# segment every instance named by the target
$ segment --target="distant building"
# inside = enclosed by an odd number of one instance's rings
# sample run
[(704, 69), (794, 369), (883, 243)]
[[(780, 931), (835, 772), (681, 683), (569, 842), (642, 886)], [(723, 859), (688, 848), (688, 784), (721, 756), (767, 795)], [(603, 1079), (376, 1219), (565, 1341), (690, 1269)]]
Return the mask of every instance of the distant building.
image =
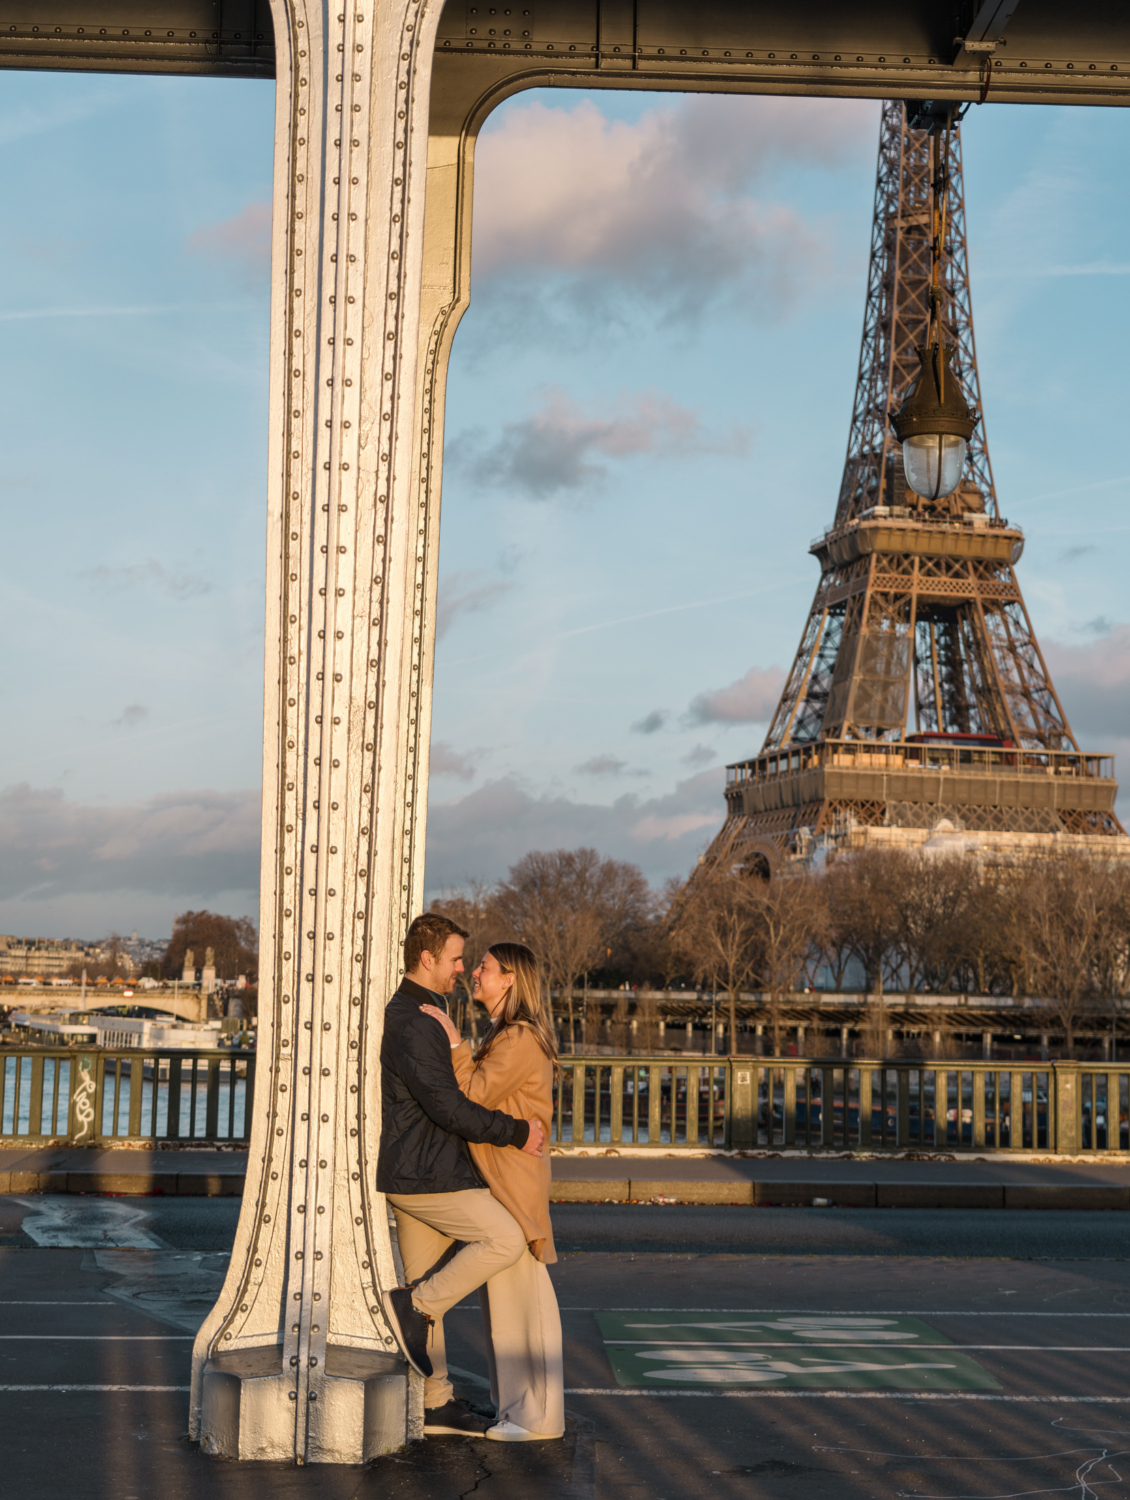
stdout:
[(172, 1016), (156, 1019), (93, 1015), (76, 1020), (73, 1013), (51, 1015), (16, 1012), (11, 1019), (14, 1026), (35, 1034), (38, 1039), (49, 1042), (53, 1038), (66, 1043), (83, 1042), (115, 1049), (137, 1048), (146, 1050), (211, 1049), (219, 1045), (221, 1022), (217, 1020), (193, 1026), (180, 1023)]
[(83, 942), (73, 939), (54, 939), (0, 935), (0, 975), (41, 977), (48, 982), (73, 970), (107, 964), (115, 956), (118, 971), (126, 976), (138, 974), (146, 965), (160, 962), (168, 945), (168, 940), (150, 940), (138, 938), (135, 933), (130, 939), (107, 938), (94, 942)]
[(93, 950), (72, 940), (30, 939), (0, 934), (0, 974), (35, 975), (48, 979), (63, 975), (74, 965), (101, 961), (93, 957)]

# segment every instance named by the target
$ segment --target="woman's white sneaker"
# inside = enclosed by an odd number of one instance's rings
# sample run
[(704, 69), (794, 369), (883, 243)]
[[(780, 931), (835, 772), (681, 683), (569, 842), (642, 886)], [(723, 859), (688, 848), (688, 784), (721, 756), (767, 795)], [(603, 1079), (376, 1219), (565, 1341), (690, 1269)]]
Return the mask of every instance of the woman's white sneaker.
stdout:
[(523, 1428), (508, 1420), (502, 1420), (489, 1427), (484, 1436), (490, 1440), (504, 1442), (544, 1441), (559, 1440), (564, 1434), (549, 1435), (536, 1433)]

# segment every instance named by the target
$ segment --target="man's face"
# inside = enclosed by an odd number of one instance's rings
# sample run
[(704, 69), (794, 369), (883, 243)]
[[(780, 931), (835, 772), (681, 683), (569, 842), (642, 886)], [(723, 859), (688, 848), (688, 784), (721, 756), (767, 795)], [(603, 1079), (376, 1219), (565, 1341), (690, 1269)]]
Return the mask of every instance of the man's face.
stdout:
[(437, 957), (426, 951), (422, 956), (422, 965), (427, 975), (427, 987), (440, 995), (448, 995), (454, 990), (457, 976), (463, 972), (463, 953), (465, 940), (461, 936), (453, 935), (447, 939), (442, 954)]

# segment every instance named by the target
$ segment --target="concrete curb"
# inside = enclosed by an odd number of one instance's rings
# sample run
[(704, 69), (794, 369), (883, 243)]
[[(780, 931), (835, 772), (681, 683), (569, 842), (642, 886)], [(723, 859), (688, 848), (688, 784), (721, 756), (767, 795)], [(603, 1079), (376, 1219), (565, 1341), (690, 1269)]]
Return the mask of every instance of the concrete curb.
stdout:
[(1130, 1186), (1109, 1185), (952, 1183), (923, 1182), (907, 1183), (761, 1182), (677, 1181), (626, 1179), (558, 1180), (552, 1184), (551, 1199), (554, 1203), (665, 1203), (781, 1207), (827, 1206), (859, 1208), (1004, 1209), (1107, 1210), (1130, 1210)]
[(0, 1194), (92, 1194), (134, 1196), (243, 1196), (244, 1173), (158, 1172), (133, 1171), (122, 1173), (68, 1170), (37, 1173), (20, 1171), (0, 1172)]
[[(853, 1208), (880, 1208), (1111, 1211), (1130, 1211), (1130, 1184), (943, 1181), (923, 1177), (916, 1181), (748, 1180), (739, 1178), (620, 1177), (555, 1178), (550, 1191), (554, 1203), (665, 1203), (775, 1207), (831, 1206)], [(126, 1172), (57, 1164), (55, 1169), (40, 1172), (17, 1170), (0, 1171), (0, 1194), (79, 1194), (127, 1196), (242, 1197), (244, 1182), (243, 1163), (235, 1170), (211, 1169), (178, 1171), (141, 1164)]]

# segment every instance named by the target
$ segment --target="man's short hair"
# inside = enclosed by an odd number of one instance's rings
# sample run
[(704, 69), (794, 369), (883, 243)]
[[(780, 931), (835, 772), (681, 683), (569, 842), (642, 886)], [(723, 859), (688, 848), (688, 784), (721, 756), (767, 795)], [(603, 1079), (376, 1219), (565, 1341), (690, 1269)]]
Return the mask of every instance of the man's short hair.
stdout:
[(404, 943), (405, 972), (411, 973), (419, 966), (421, 955), (427, 950), (437, 961), (442, 954), (448, 939), (453, 936), (467, 938), (469, 933), (445, 916), (433, 911), (418, 916), (410, 925)]

